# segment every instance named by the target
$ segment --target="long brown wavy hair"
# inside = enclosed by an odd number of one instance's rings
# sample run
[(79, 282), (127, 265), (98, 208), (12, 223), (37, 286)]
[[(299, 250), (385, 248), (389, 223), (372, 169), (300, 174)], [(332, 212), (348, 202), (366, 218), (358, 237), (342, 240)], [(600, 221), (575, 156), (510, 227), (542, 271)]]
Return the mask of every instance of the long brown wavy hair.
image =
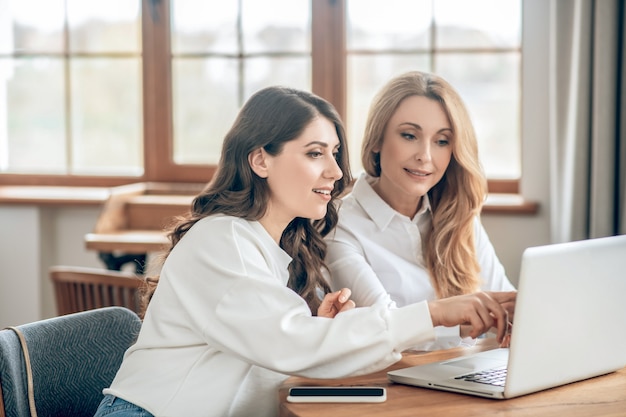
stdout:
[[(333, 123), (340, 143), (337, 162), (343, 174), (342, 178), (335, 183), (325, 217), (315, 221), (305, 218), (294, 218), (281, 235), (280, 245), (293, 259), (289, 266), (289, 286), (305, 300), (315, 315), (321, 301), (318, 292), (329, 293), (330, 288), (323, 275), (326, 246), (323, 237), (333, 229), (338, 221), (335, 201), (351, 181), (344, 126), (334, 107), (327, 101), (311, 93), (286, 87), (273, 86), (260, 90), (250, 97), (241, 109), (233, 125), (224, 138), (220, 160), (215, 175), (202, 192), (194, 198), (189, 214), (180, 218), (169, 232), (170, 248), (159, 258), (162, 264), (173, 248), (193, 225), (201, 219), (213, 214), (219, 213), (251, 220), (259, 220), (266, 212), (271, 193), (267, 180), (256, 175), (249, 165), (248, 154), (262, 147), (269, 155), (279, 155), (286, 142), (296, 139), (315, 118), (324, 117)], [(147, 286), (143, 294), (144, 312), (158, 284), (158, 276), (147, 278)]]
[(487, 181), (479, 161), (477, 140), (471, 120), (461, 97), (447, 81), (436, 75), (417, 71), (412, 71), (393, 78), (378, 92), (370, 107), (364, 135), (361, 157), (364, 169), (370, 176), (379, 177), (381, 173), (379, 153), (373, 150), (381, 148), (386, 126), (402, 101), (411, 96), (423, 96), (439, 102), (447, 115), (453, 133), (451, 161), (441, 181), (428, 192), (432, 210), (432, 226), (422, 243), (425, 261), (437, 296), (441, 297), (470, 293), (478, 290), (481, 281), (479, 265), (475, 249), (474, 219), (480, 212), (487, 194)]

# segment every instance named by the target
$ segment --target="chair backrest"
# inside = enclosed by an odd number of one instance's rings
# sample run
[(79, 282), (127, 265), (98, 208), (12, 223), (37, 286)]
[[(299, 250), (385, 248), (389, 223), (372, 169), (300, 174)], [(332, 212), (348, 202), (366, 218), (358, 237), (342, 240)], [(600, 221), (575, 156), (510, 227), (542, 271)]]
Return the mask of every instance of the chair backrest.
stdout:
[(49, 276), (53, 284), (57, 307), (57, 313), (61, 315), (110, 306), (120, 306), (125, 307), (141, 315), (141, 303), (138, 291), (144, 284), (144, 278), (133, 273), (124, 271), (116, 271), (98, 268), (67, 266), (54, 266), (49, 269)]
[[(35, 403), (38, 417), (66, 416), (79, 417), (92, 417), (102, 398), (102, 390), (110, 385), (121, 363), (126, 349), (135, 341), (140, 329), (141, 321), (135, 313), (123, 307), (106, 307), (52, 318), (18, 326), (24, 336), (29, 352), (32, 373)], [(30, 417), (25, 362), (19, 339), (13, 331), (7, 329), (0, 331), (0, 384), (6, 417)]]

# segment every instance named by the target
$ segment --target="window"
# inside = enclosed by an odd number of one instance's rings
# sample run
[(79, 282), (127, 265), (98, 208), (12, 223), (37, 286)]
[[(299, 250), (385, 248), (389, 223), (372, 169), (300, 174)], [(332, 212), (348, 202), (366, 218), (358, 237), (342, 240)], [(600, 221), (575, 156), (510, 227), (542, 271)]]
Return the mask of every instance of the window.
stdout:
[(236, 113), (246, 99), (257, 90), (268, 85), (288, 82), (290, 86), (310, 90), (311, 49), (309, 0), (274, 0), (270, 10), (281, 10), (281, 13), (268, 13), (268, 2), (255, 0), (230, 1), (171, 0), (172, 80), (173, 127), (173, 159), (178, 164), (214, 164), (218, 162), (222, 138), (231, 124)]
[(270, 84), (285, 84), (313, 91), (333, 102), (346, 122), (354, 171), (359, 169), (360, 138), (368, 107), (374, 93), (389, 77), (409, 69), (439, 72), (459, 89), (470, 109), (480, 141), (481, 156), (490, 180), (491, 190), (515, 192), (520, 173), (520, 121), (521, 1), (409, 0), (266, 0), (122, 0), (103, 2), (80, 0), (0, 0), (0, 183), (31, 184), (110, 185), (141, 181), (168, 181), (203, 182), (209, 180), (219, 156), (221, 140), (243, 102), (256, 90)]
[(0, 1), (0, 173), (85, 176), (96, 175), (139, 175), (143, 172), (142, 162), (141, 31), (139, 1), (85, 2), (81, 0), (66, 0), (36, 1), (32, 0)]
[[(466, 103), (477, 133), (482, 161), (488, 177), (494, 179), (515, 179), (521, 177), (520, 156), (521, 2), (494, 0), (385, 0), (385, 7), (376, 1), (347, 0), (347, 117), (351, 149), (359, 149), (369, 105), (376, 91), (391, 77), (402, 72), (415, 69), (440, 74), (457, 89)], [(359, 165), (359, 152), (352, 152), (353, 166)]]

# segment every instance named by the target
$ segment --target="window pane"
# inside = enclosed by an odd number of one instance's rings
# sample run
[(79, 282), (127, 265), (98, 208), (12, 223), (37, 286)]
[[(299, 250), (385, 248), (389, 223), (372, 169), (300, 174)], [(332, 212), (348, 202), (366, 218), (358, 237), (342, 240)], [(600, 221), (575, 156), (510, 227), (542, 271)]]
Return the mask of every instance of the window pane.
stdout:
[(376, 0), (346, 0), (347, 32), (347, 49), (383, 50), (387, 49), (404, 50), (426, 49), (430, 44), (430, 26), (432, 15), (432, 0), (386, 0), (384, 4)]
[[(519, 178), (521, 173), (520, 126), (520, 58), (518, 53), (488, 54), (441, 54), (436, 57), (436, 65), (439, 74), (451, 83), (461, 95), (467, 106), (478, 138), (480, 155), (488, 177), (494, 179), (512, 179)], [(458, 62), (464, 62), (461, 67)]]
[[(408, 70), (420, 70), (441, 75), (457, 88), (468, 103), (478, 135), (481, 155), (487, 176), (492, 179), (518, 179), (521, 174), (520, 152), (521, 54), (521, 0), (479, 0), (475, 1), (459, 0), (388, 0), (383, 7), (379, 2), (364, 0), (346, 0), (347, 42), (347, 112), (346, 121), (350, 145), (351, 163), (355, 171), (360, 170), (360, 146), (368, 109), (374, 94), (392, 77)], [(419, 63), (410, 62), (420, 56)]]
[(238, 41), (237, 34), (237, 23), (238, 9), (236, 1), (211, 0), (171, 0), (172, 26), (172, 50), (173, 54), (202, 52), (219, 53), (227, 53), (231, 54), (237, 50)]
[(62, 60), (42, 58), (21, 58), (19, 59), (0, 59), (0, 172), (8, 172), (19, 173), (30, 172), (65, 173), (65, 110), (63, 90), (64, 84)]
[(241, 0), (242, 6), (243, 52), (247, 53), (268, 52), (310, 52), (310, 9), (309, 0), (275, 0), (271, 2), (255, 0)]
[(260, 89), (272, 85), (282, 85), (311, 91), (311, 61), (309, 56), (302, 58), (274, 58), (266, 57), (252, 58), (245, 60), (244, 67), (244, 100)]
[(347, 118), (346, 123), (351, 169), (356, 173), (362, 169), (360, 154), (363, 134), (370, 104), (377, 91), (390, 79), (394, 76), (407, 71), (414, 70), (428, 71), (431, 66), (430, 54), (406, 55), (393, 55), (377, 54), (375, 55), (349, 55), (347, 64)]
[(0, 54), (8, 54), (16, 52), (62, 52), (63, 48), (64, 0), (51, 0), (47, 1), (35, 0), (0, 0)]
[(139, 59), (113, 59), (109, 58), (87, 59), (76, 58), (70, 62), (70, 69), (72, 90), (71, 95), (72, 157), (70, 168), (72, 173), (88, 174), (137, 175), (142, 174), (143, 158), (141, 76), (141, 63)]
[(69, 38), (70, 52), (99, 52), (137, 52), (141, 50), (140, 21), (141, 0), (109, 0), (105, 1), (93, 0), (67, 0), (67, 13), (69, 29)]
[(211, 59), (175, 59), (172, 64), (174, 147), (174, 162), (178, 164), (216, 164), (219, 159), (222, 141), (230, 126), (233, 122), (239, 107), (237, 88), (238, 82), (237, 61), (232, 59), (209, 58)]
[(216, 164), (219, 159), (223, 138), (233, 122), (239, 109), (250, 95), (266, 86), (279, 84), (311, 90), (310, 21), (310, 0), (275, 0), (270, 3), (246, 0), (232, 2), (193, 0), (171, 0), (172, 32), (171, 36), (173, 48), (172, 70), (173, 106), (173, 159), (176, 164)]
[[(239, 94), (238, 60), (213, 58), (203, 59), (181, 59), (173, 60), (174, 155), (174, 161), (178, 164), (216, 164), (219, 159), (223, 138), (233, 122), (242, 103), (238, 100)], [(242, 100), (246, 100), (253, 93), (266, 86), (276, 84), (286, 84), (295, 88), (310, 89), (310, 59), (258, 58), (245, 61), (245, 83)]]
[(440, 48), (458, 48), (465, 47), (478, 48), (501, 47), (517, 47), (521, 41), (521, 0), (436, 0), (435, 5), (435, 18), (437, 27), (436, 46)]

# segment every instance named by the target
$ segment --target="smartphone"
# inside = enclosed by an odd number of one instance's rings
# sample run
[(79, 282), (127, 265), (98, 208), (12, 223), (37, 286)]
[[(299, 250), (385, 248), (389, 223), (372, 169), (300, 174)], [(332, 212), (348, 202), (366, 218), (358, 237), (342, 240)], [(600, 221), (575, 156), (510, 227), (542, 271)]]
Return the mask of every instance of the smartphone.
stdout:
[(300, 386), (290, 388), (287, 400), (289, 402), (295, 403), (316, 402), (320, 403), (324, 402), (331, 403), (364, 403), (377, 403), (386, 401), (386, 389), (382, 387), (366, 386)]

